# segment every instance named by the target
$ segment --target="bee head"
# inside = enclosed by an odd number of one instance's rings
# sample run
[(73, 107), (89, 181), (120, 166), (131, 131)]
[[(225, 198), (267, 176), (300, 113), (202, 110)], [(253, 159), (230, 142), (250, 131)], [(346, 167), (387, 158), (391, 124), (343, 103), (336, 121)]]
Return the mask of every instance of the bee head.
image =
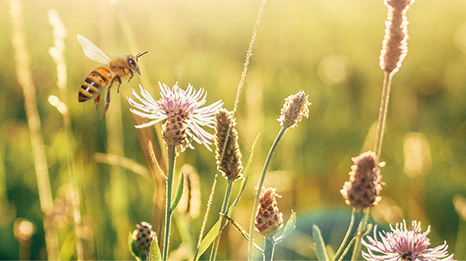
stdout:
[(140, 73), (138, 62), (138, 58), (143, 55), (149, 52), (147, 51), (145, 51), (145, 52), (137, 54), (136, 57), (134, 57), (131, 55), (130, 54), (127, 58), (127, 61), (131, 68), (132, 69), (138, 72), (139, 75)]

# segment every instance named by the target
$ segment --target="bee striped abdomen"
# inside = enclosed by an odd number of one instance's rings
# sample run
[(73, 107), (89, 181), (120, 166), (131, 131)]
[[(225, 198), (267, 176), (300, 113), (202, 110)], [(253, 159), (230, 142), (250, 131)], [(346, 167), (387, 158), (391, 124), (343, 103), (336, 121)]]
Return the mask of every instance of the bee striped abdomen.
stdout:
[(108, 69), (103, 67), (99, 67), (90, 73), (85, 80), (81, 87), (79, 91), (79, 102), (83, 102), (96, 96), (100, 91), (102, 89), (107, 85), (112, 78), (111, 73)]

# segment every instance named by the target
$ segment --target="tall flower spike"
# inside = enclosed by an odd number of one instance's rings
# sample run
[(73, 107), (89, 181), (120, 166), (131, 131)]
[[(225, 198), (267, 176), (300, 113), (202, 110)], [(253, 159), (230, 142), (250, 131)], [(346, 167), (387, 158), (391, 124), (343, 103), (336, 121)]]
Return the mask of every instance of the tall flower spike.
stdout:
[(281, 126), (286, 126), (290, 129), (295, 127), (300, 120), (301, 122), (302, 116), (308, 117), (309, 113), (308, 106), (312, 104), (308, 100), (308, 95), (305, 94), (303, 90), (297, 93), (298, 94), (288, 96), (285, 100), (285, 102), (281, 111), (281, 116), (277, 119), (281, 124)]
[[(396, 224), (395, 230), (391, 225), (390, 227), (392, 232), (384, 232), (378, 233), (383, 241), (378, 241), (376, 232), (377, 226), (374, 227), (373, 238), (367, 235), (367, 243), (363, 239), (362, 244), (366, 246), (368, 253), (363, 251), (362, 255), (366, 260), (375, 261), (379, 260), (390, 261), (411, 260), (432, 261), (443, 260), (448, 261), (453, 260), (453, 254), (448, 256), (447, 250), (448, 246), (446, 242), (442, 245), (432, 248), (427, 248), (430, 244), (430, 240), (427, 236), (430, 231), (430, 225), (425, 233), (421, 232), (420, 222), (412, 221), (412, 230), (407, 230), (406, 222), (403, 219), (403, 223)], [(375, 255), (374, 252), (382, 253), (382, 255)]]
[(406, 14), (410, 6), (415, 0), (385, 0), (384, 3), (388, 8), (387, 19), (385, 23), (386, 26), (384, 39), (380, 57), (380, 67), (385, 71), (389, 73), (396, 73), (401, 66), (403, 61), (407, 54), (408, 50), (408, 46), (407, 42), (408, 38), (408, 20)]
[[(235, 128), (236, 123), (231, 115), (228, 111), (224, 109), (220, 109), (216, 115), (215, 119), (216, 127), (215, 135), (216, 153), (217, 165), (219, 170), (222, 171), (225, 177), (231, 180), (235, 180), (241, 177), (241, 172), (243, 168), (241, 160), (241, 153), (237, 142), (238, 136), (237, 132)], [(228, 140), (225, 146), (225, 142), (228, 135)], [(231, 126), (230, 130), (228, 133), (229, 126)]]
[(381, 189), (384, 184), (381, 180), (382, 177), (380, 171), (377, 167), (377, 162), (375, 152), (368, 151), (368, 152), (363, 153), (357, 157), (351, 158), (354, 163), (351, 167), (352, 171), (349, 173), (350, 181), (346, 181), (340, 192), (345, 200), (346, 204), (350, 205), (359, 210), (376, 205), (381, 199), (379, 195)]
[[(161, 91), (161, 99), (155, 101), (149, 93), (140, 85), (141, 96), (139, 96), (133, 88), (133, 94), (140, 103), (136, 102), (130, 96), (128, 99), (129, 104), (135, 108), (129, 110), (137, 116), (151, 120), (148, 122), (135, 127), (142, 128), (150, 126), (167, 119), (167, 121), (164, 127), (163, 137), (166, 143), (170, 145), (175, 145), (184, 144), (185, 138), (192, 139), (198, 143), (202, 144), (211, 150), (209, 146), (212, 142), (213, 135), (204, 130), (202, 127), (214, 128), (214, 117), (218, 110), (224, 103), (220, 100), (208, 106), (201, 108), (206, 102), (206, 94), (204, 94), (204, 89), (201, 88), (196, 92), (191, 84), (186, 90), (180, 89), (176, 83), (172, 89), (166, 85), (159, 82), (159, 86)], [(189, 143), (188, 147), (193, 148), (193, 146)]]

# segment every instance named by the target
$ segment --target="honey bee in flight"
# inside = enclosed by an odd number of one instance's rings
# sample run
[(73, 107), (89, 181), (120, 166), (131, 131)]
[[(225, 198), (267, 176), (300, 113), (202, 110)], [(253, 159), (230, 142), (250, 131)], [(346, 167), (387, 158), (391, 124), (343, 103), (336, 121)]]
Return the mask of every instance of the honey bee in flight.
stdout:
[(140, 76), (140, 72), (138, 62), (138, 58), (149, 52), (146, 51), (135, 56), (129, 55), (124, 58), (119, 57), (117, 58), (112, 58), (109, 56), (96, 45), (84, 36), (78, 34), (77, 38), (82, 47), (84, 52), (87, 57), (99, 63), (108, 64), (106, 67), (99, 67), (92, 71), (86, 78), (79, 91), (79, 102), (84, 102), (96, 96), (95, 101), (97, 110), (100, 99), (100, 95), (99, 93), (105, 86), (109, 85), (107, 90), (106, 103), (103, 119), (105, 120), (105, 115), (109, 107), (110, 99), (110, 89), (115, 81), (119, 82), (117, 93), (122, 82), (121, 79), (130, 75), (128, 82), (132, 79), (134, 75), (133, 71), (136, 71)]

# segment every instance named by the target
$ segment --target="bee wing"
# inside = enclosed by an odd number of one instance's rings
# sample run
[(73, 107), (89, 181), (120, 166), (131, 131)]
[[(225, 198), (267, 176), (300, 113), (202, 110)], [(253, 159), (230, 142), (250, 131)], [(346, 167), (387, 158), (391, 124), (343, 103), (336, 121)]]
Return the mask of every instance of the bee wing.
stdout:
[(96, 45), (84, 36), (77, 34), (77, 38), (82, 47), (84, 52), (87, 57), (97, 62), (105, 64), (110, 63), (108, 62), (112, 59)]

